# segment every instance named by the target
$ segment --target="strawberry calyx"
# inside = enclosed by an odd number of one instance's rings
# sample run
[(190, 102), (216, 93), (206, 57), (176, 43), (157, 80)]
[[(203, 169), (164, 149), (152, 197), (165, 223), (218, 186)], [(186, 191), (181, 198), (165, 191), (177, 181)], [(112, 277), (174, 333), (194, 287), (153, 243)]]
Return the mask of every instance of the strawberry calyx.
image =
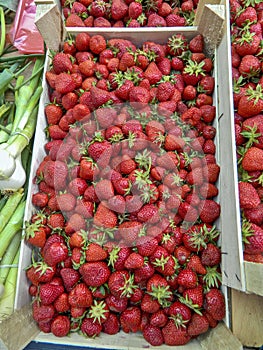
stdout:
[(248, 30), (246, 30), (242, 35), (241, 37), (236, 38), (236, 43), (240, 45), (244, 45), (242, 44), (246, 43), (250, 44), (252, 42), (253, 38), (253, 35), (254, 37), (255, 33), (253, 33)]
[(242, 242), (245, 244), (250, 244), (248, 238), (254, 235), (254, 231), (250, 222), (244, 218), (243, 217), (242, 224), (242, 228), (241, 226), (242, 234)]
[(151, 10), (153, 11), (157, 11), (158, 9), (158, 1), (156, 0), (145, 0), (144, 3), (143, 8), (147, 11)]
[(137, 22), (141, 25), (143, 25), (145, 21), (146, 19), (147, 21), (147, 18), (144, 12), (137, 17)]
[[(94, 225), (93, 228), (92, 233), (96, 235), (96, 242), (100, 244), (101, 246), (106, 240), (106, 236), (110, 237), (112, 239), (114, 238), (114, 234), (117, 230), (116, 226), (115, 228), (113, 228)], [(102, 237), (98, 239), (98, 236), (97, 234), (101, 234), (102, 233), (99, 237)]]
[(211, 288), (218, 288), (222, 281), (222, 278), (220, 272), (218, 271), (218, 267), (217, 265), (215, 266), (206, 266), (206, 273), (203, 277), (203, 282), (204, 280), (205, 285), (204, 289), (207, 291)]
[(171, 290), (169, 285), (166, 286), (162, 285), (156, 285), (158, 286), (153, 285), (150, 292), (147, 292), (148, 294), (158, 301), (161, 306), (164, 307), (168, 307), (171, 305), (171, 301), (170, 301), (172, 294)]
[(37, 220), (37, 221), (33, 223), (31, 221), (31, 223), (27, 221), (25, 224), (25, 239), (27, 240), (31, 238), (35, 237), (35, 233), (39, 230), (40, 227), (44, 227), (43, 226), (40, 220)]
[(176, 55), (181, 54), (183, 50), (187, 47), (187, 42), (186, 38), (182, 35), (178, 34), (177, 36), (177, 34), (172, 36), (168, 39), (168, 41), (167, 45), (170, 51), (171, 52)]
[(255, 89), (253, 89), (250, 85), (246, 91), (246, 95), (247, 95), (249, 100), (254, 100), (254, 105), (256, 105), (257, 104), (259, 100), (263, 100), (263, 89), (261, 84), (257, 84)]
[(115, 133), (114, 135), (109, 138), (109, 141), (112, 143), (116, 143), (121, 141), (124, 137), (122, 133)]
[(187, 27), (188, 26), (192, 26), (194, 25), (195, 13), (194, 9), (190, 10), (192, 11), (179, 11), (179, 15), (180, 13), (184, 18), (186, 22)]
[(165, 257), (162, 254), (161, 258), (156, 258), (154, 262), (153, 263), (154, 266), (157, 267), (161, 267), (162, 270), (166, 269), (165, 268), (166, 263), (167, 264), (169, 260), (169, 256)]
[(186, 73), (190, 75), (193, 75), (198, 76), (200, 74), (204, 76), (205, 76), (204, 70), (201, 68), (204, 66), (205, 62), (203, 61), (199, 62), (189, 59), (184, 69), (184, 73)]
[(172, 320), (173, 320), (174, 324), (175, 324), (176, 328), (180, 328), (181, 327), (186, 328), (186, 324), (190, 321), (186, 319), (183, 319), (183, 318), (182, 314), (178, 313), (175, 315), (173, 315), (168, 318)]
[(145, 149), (143, 152), (138, 152), (135, 157), (135, 161), (139, 166), (142, 170), (144, 168), (147, 172), (150, 169), (152, 160), (150, 155), (151, 155), (150, 151), (149, 151)]
[(243, 0), (242, 4), (243, 4), (244, 7), (248, 7), (252, 6), (250, 7), (255, 7), (256, 4), (260, 4), (261, 2), (261, 0)]
[(111, 251), (109, 253), (108, 266), (112, 266), (114, 269), (114, 266), (119, 256), (118, 254), (119, 254), (121, 248), (116, 246), (114, 247), (113, 247)]
[(134, 274), (130, 274), (129, 278), (126, 278), (124, 275), (124, 285), (120, 288), (121, 292), (122, 290), (121, 297), (125, 297), (130, 298), (134, 293), (135, 289), (139, 288), (138, 287), (138, 285), (134, 284)]
[(194, 304), (192, 300), (186, 295), (186, 297), (180, 296), (178, 298), (179, 301), (183, 304), (187, 306), (196, 313), (200, 315), (202, 315), (202, 313), (198, 304)]
[(258, 138), (261, 137), (261, 133), (258, 132), (258, 128), (257, 125), (253, 125), (255, 126), (246, 126), (246, 129), (241, 132), (240, 134), (243, 136), (248, 139), (245, 143), (245, 145), (244, 145), (247, 149), (251, 147), (254, 143), (259, 143)]
[(95, 299), (94, 300), (94, 304), (90, 306), (88, 314), (88, 316), (94, 320), (94, 322), (99, 322), (101, 325), (102, 321), (107, 319), (107, 316), (106, 316), (109, 312), (108, 308), (104, 300), (99, 301)]

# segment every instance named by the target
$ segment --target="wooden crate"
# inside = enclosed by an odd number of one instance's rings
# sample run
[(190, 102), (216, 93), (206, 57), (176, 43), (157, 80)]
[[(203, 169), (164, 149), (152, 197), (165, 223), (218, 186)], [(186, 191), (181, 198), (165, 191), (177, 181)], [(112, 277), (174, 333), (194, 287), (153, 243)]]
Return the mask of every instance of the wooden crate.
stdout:
[[(195, 26), (191, 27), (169, 28), (152, 28), (130, 29), (116, 28), (107, 31), (103, 28), (81, 28), (81, 31), (87, 31), (92, 35), (100, 33), (107, 38), (117, 37), (131, 40), (136, 44), (140, 44), (146, 40), (150, 40), (162, 43), (166, 42), (169, 37), (177, 32), (183, 33), (189, 39), (199, 33), (204, 34), (207, 54), (214, 54), (216, 87), (214, 97), (214, 102), (217, 108), (217, 117), (214, 122), (218, 132), (216, 142), (218, 150), (217, 154), (218, 162), (221, 166), (221, 172), (219, 184), (219, 192), (224, 194), (226, 183), (233, 193), (233, 186), (228, 184), (233, 176), (229, 178), (229, 163), (231, 167), (231, 172), (234, 172), (233, 153), (228, 160), (228, 150), (229, 144), (225, 145), (227, 139), (225, 135), (232, 132), (229, 126), (230, 105), (229, 100), (231, 96), (229, 73), (230, 66), (225, 65), (225, 57), (228, 57), (229, 45), (229, 33), (226, 26), (225, 15), (226, 4), (216, 1), (211, 5), (201, 0), (202, 11), (198, 14)], [(26, 321), (29, 325), (26, 337), (16, 342), (16, 350), (23, 349), (25, 343), (35, 339), (42, 342), (77, 345), (83, 347), (91, 347), (109, 349), (133, 349), (152, 348), (143, 338), (141, 334), (126, 334), (122, 332), (114, 336), (102, 335), (95, 339), (85, 339), (75, 334), (69, 337), (61, 339), (48, 334), (39, 334), (30, 314), (30, 298), (28, 294), (28, 283), (24, 270), (31, 262), (31, 248), (22, 242), (19, 267), (18, 286), (16, 301), (16, 312), (9, 324), (15, 324), (15, 320), (21, 317), (21, 313), (25, 316), (23, 324), (19, 323), (22, 330)], [(229, 208), (234, 202), (230, 203), (229, 198), (220, 195), (218, 199), (221, 203), (222, 213), (217, 225), (222, 233), (220, 242), (223, 251), (222, 260), (223, 284), (227, 286), (237, 273), (235, 266), (238, 257), (231, 252), (238, 246), (240, 255), (242, 250), (241, 246), (237, 244), (238, 240), (235, 234), (229, 237), (228, 230), (236, 233), (236, 226), (235, 216), (226, 226), (226, 217), (228, 220)], [(241, 343), (229, 330), (230, 315), (228, 310), (225, 320), (213, 329), (182, 347), (177, 347), (178, 350), (199, 350), (226, 349), (237, 350), (242, 349)], [(54, 24), (55, 17), (60, 19), (58, 6), (50, 1), (49, 5), (41, 0), (40, 8), (45, 12), (38, 11), (37, 24), (49, 49), (58, 50), (61, 43), (69, 31), (64, 28), (61, 19), (57, 20), (58, 25)], [(44, 131), (46, 124), (43, 106), (49, 101), (47, 84), (43, 81), (43, 92), (40, 103), (39, 114), (35, 138), (36, 142), (33, 151), (28, 200), (26, 208), (25, 220), (30, 219), (33, 211), (30, 194), (35, 190), (32, 181), (36, 170), (45, 153), (43, 148), (46, 138)], [(0, 336), (8, 345), (12, 341), (12, 327), (6, 326), (4, 332)], [(223, 287), (226, 303), (228, 309), (228, 288)], [(70, 34), (78, 33), (80, 29), (71, 27)], [(170, 349), (170, 347), (161, 345), (160, 349)], [(47, 54), (46, 69), (49, 63), (49, 59)], [(6, 348), (12, 349), (13, 343)], [(206, 23), (213, 23), (212, 27)], [(226, 161), (228, 166), (224, 167)]]

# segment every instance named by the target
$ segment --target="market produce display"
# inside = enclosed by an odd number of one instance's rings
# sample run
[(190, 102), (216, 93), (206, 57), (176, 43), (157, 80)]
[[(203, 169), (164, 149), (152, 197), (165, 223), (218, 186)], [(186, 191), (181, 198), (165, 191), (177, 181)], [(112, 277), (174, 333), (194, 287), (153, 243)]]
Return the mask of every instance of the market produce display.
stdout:
[(239, 1), (235, 0), (230, 2), (231, 6), (231, 38), (233, 89), (233, 94), (235, 113), (235, 128), (238, 164), (239, 180), (239, 192), (240, 206), (242, 214), (242, 232), (244, 247), (244, 260), (263, 263), (263, 205), (262, 201), (263, 195), (263, 129), (263, 96), (262, 73), (263, 69), (262, 54), (262, 27), (263, 3), (260, 1)]
[(30, 169), (30, 165), (33, 135), (35, 131), (38, 108), (38, 104), (42, 89), (40, 77), (42, 77), (44, 57), (42, 55), (36, 58), (26, 55), (22, 55), (6, 42), (6, 11), (0, 6), (1, 33), (0, 46), (0, 155), (1, 162), (0, 167), (0, 291), (0, 321), (12, 314), (14, 307), (19, 254), (27, 192), (28, 176)]
[(216, 113), (212, 95), (214, 89), (213, 60), (204, 54), (204, 40), (200, 34), (188, 41), (182, 33), (171, 36), (165, 45), (147, 41), (139, 48), (130, 41), (122, 39), (106, 39), (101, 35), (79, 33), (69, 41), (65, 41), (61, 52), (54, 52), (45, 77), (50, 90), (50, 103), (45, 106), (47, 142), (44, 146), (47, 155), (40, 161), (34, 179), (37, 190), (31, 195), (35, 210), (25, 227), (25, 241), (33, 250), (32, 264), (27, 267), (26, 274), (30, 283), (29, 292), (33, 299), (33, 317), (42, 331), (62, 338), (74, 331), (89, 337), (97, 336), (101, 333), (116, 334), (121, 330), (127, 333), (141, 331), (145, 339), (154, 346), (184, 344), (217, 324), (225, 315), (225, 302), (221, 287), (219, 232), (215, 224), (220, 215), (220, 206), (216, 199), (218, 194), (217, 182), (220, 170), (215, 158), (216, 148), (214, 140), (216, 133), (213, 123)]
[(97, 0), (61, 0), (61, 4), (65, 21), (65, 25), (68, 27), (119, 27), (168, 27), (189, 26), (193, 25), (196, 9), (198, 5), (198, 0), (175, 1), (163, 0), (115, 0), (111, 1)]

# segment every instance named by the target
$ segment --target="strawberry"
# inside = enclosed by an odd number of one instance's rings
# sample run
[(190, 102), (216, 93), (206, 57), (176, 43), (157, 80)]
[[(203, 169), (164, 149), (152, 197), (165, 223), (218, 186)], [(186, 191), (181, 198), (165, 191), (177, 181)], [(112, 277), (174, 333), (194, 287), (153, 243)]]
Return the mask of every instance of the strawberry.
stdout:
[(54, 276), (56, 272), (56, 268), (48, 266), (44, 261), (38, 261), (40, 262), (35, 262), (26, 269), (26, 275), (30, 282), (35, 285), (39, 285), (39, 283), (46, 283), (51, 282), (51, 281)]
[(257, 13), (255, 8), (251, 6), (248, 6), (240, 11), (235, 19), (235, 23), (238, 27), (242, 27), (247, 23), (245, 22), (250, 21), (252, 22), (257, 21)]
[(50, 266), (56, 266), (57, 264), (62, 262), (65, 261), (68, 255), (68, 249), (66, 245), (60, 242), (54, 242), (42, 253), (44, 254), (43, 257), (46, 264)]
[(249, 171), (255, 171), (259, 170), (262, 171), (263, 169), (263, 150), (259, 148), (252, 146), (246, 152), (242, 160), (242, 162), (241, 164), (244, 170)]
[(153, 204), (145, 204), (139, 211), (137, 215), (139, 221), (141, 222), (156, 223), (158, 222), (160, 218), (159, 216), (157, 207)]
[(170, 13), (166, 18), (166, 23), (168, 27), (173, 27), (177, 26), (182, 27), (180, 26), (185, 26), (186, 22), (185, 18), (181, 16), (180, 15), (175, 13)]
[(212, 288), (205, 294), (204, 299), (204, 308), (213, 318), (214, 319), (218, 321), (222, 320), (225, 316), (225, 301), (223, 293), (218, 289), (214, 288)]
[(108, 255), (105, 249), (102, 248), (99, 244), (91, 242), (87, 247), (85, 251), (86, 261), (89, 262), (102, 261), (106, 259)]
[(252, 55), (246, 55), (242, 57), (238, 69), (240, 73), (243, 77), (250, 78), (256, 76), (257, 76), (260, 71), (260, 61), (256, 56)]
[(262, 254), (263, 250), (263, 229), (260, 227), (252, 223), (247, 222), (249, 221), (244, 220), (242, 224), (242, 237), (244, 244), (244, 252), (248, 254)]
[(102, 326), (98, 321), (94, 321), (94, 319), (89, 317), (85, 317), (82, 322), (80, 329), (82, 333), (89, 337), (94, 337), (98, 336), (101, 332), (102, 330)]
[(251, 86), (246, 90), (245, 95), (241, 97), (238, 104), (237, 113), (241, 116), (245, 118), (248, 118), (254, 116), (262, 112), (263, 106), (263, 92), (261, 84), (257, 84), (256, 88), (251, 87)]
[(111, 15), (113, 19), (117, 21), (123, 19), (128, 13), (128, 9), (129, 9), (127, 4), (126, 4), (124, 0), (114, 0), (112, 1), (111, 10)]
[(57, 312), (62, 313), (68, 312), (70, 310), (70, 306), (68, 302), (68, 293), (64, 292), (54, 301), (54, 306)]
[(143, 11), (143, 7), (141, 3), (139, 2), (134, 1), (129, 4), (128, 13), (129, 17), (133, 19), (137, 19), (142, 13)]
[(98, 226), (102, 226), (106, 228), (115, 228), (117, 224), (117, 217), (115, 213), (111, 210), (101, 203), (98, 206), (96, 211), (94, 215), (94, 224)]
[(59, 295), (61, 295), (64, 291), (64, 287), (60, 285), (57, 285), (51, 283), (51, 282), (49, 283), (45, 283), (40, 285), (39, 291), (39, 295), (38, 296), (43, 306), (44, 305), (49, 305), (53, 303)]
[(172, 83), (167, 81), (168, 82), (163, 82), (158, 85), (157, 95), (157, 99), (161, 102), (166, 101), (170, 99), (174, 93), (175, 89), (173, 84)]
[(205, 266), (214, 266), (220, 264), (221, 260), (221, 253), (220, 248), (215, 245), (211, 243), (208, 243), (206, 247), (201, 251), (201, 263)]
[(103, 179), (98, 182), (97, 182), (95, 186), (95, 190), (97, 197), (101, 200), (108, 200), (114, 196), (114, 189), (111, 181), (106, 179)]
[(104, 323), (102, 324), (103, 330), (104, 333), (113, 335), (118, 333), (120, 329), (120, 322), (117, 315), (113, 313), (110, 313), (108, 317)]
[(85, 32), (81, 32), (83, 33), (78, 33), (75, 38), (75, 46), (77, 51), (88, 51), (89, 47), (90, 35), (87, 33)]
[(239, 191), (239, 195), (240, 207), (243, 209), (252, 209), (257, 207), (261, 202), (260, 198), (256, 190), (253, 186), (253, 185), (247, 182), (243, 182), (241, 180), (238, 184)]
[(129, 99), (131, 103), (138, 103), (138, 107), (139, 106), (149, 103), (151, 97), (149, 91), (145, 88), (139, 86), (135, 86), (131, 88), (129, 94)]
[(141, 322), (141, 311), (139, 307), (135, 306), (130, 306), (120, 314), (120, 322), (122, 330), (126, 333), (132, 332), (134, 333), (138, 331), (139, 331)]
[(65, 229), (65, 231), (67, 234), (71, 234), (76, 231), (85, 230), (86, 228), (86, 222), (84, 218), (79, 214), (77, 213), (73, 213), (70, 217), (66, 224)]
[(65, 94), (74, 91), (76, 87), (76, 83), (74, 79), (71, 74), (68, 74), (64, 72), (60, 73), (61, 74), (56, 75), (55, 82), (55, 90), (60, 93), (63, 94)]
[(191, 256), (187, 264), (187, 268), (190, 269), (191, 269), (197, 273), (198, 274), (202, 274), (202, 275), (206, 274), (206, 267), (205, 269), (204, 265), (199, 256), (194, 254), (194, 255)]
[(164, 310), (160, 310), (156, 312), (152, 314), (151, 313), (150, 319), (150, 323), (152, 326), (161, 327), (165, 326), (165, 325), (167, 322), (168, 318)]
[(145, 340), (149, 343), (154, 346), (159, 346), (163, 344), (164, 342), (164, 341), (161, 329), (158, 327), (151, 325), (146, 325), (144, 329), (143, 330), (143, 336)]
[(256, 208), (248, 209), (244, 209), (244, 215), (246, 219), (252, 223), (257, 224), (255, 225), (261, 226), (263, 223), (263, 203), (260, 203)]
[(162, 73), (159, 69), (155, 62), (151, 62), (148, 66), (144, 72), (144, 77), (148, 79), (151, 85), (153, 85), (160, 81), (160, 80), (162, 77)]
[(52, 59), (52, 63), (54, 72), (58, 75), (63, 72), (64, 73), (68, 73), (72, 71), (72, 63), (70, 59), (70, 56), (62, 52), (57, 52)]
[[(199, 285), (194, 288), (189, 288), (184, 290), (183, 293), (184, 303), (186, 300), (190, 300), (190, 304), (196, 305), (197, 308), (201, 308), (202, 307), (204, 298), (203, 293), (203, 289), (201, 285)], [(190, 306), (192, 305), (188, 305)]]
[(84, 282), (89, 286), (94, 287), (98, 287), (102, 285), (107, 282), (110, 276), (111, 272), (106, 263), (102, 261), (97, 261), (99, 262), (88, 262), (84, 264), (80, 267), (79, 271), (82, 276)]
[(184, 326), (177, 327), (175, 323), (171, 318), (167, 323), (162, 329), (163, 339), (164, 337), (164, 343), (167, 345), (184, 345), (188, 343), (191, 337), (190, 336), (187, 332), (187, 330)]
[(47, 122), (49, 125), (58, 124), (58, 123), (61, 118), (63, 114), (62, 108), (58, 105), (54, 103), (51, 103), (45, 106), (45, 114), (47, 121)]
[(166, 27), (166, 20), (161, 16), (156, 13), (151, 13), (148, 17), (147, 27)]
[(70, 331), (71, 328), (70, 321), (69, 317), (65, 315), (58, 315), (52, 320), (51, 325), (51, 329), (50, 327), (51, 333), (52, 333), (57, 337), (63, 337), (67, 335)]
[(188, 334), (192, 337), (194, 337), (204, 333), (209, 329), (209, 323), (207, 317), (204, 315), (200, 315), (196, 313), (194, 313), (188, 325), (187, 330)]
[(55, 315), (55, 309), (53, 304), (48, 305), (44, 305), (36, 300), (34, 300), (32, 306), (33, 313), (32, 315), (34, 320), (39, 323), (40, 322), (48, 322), (52, 320)]
[(57, 196), (57, 200), (59, 207), (62, 212), (65, 211), (72, 211), (75, 207), (76, 203), (76, 199), (74, 195), (70, 193), (62, 193)]
[(127, 270), (131, 270), (140, 268), (144, 265), (144, 261), (143, 257), (139, 254), (135, 252), (132, 252), (127, 258), (125, 261), (124, 266)]
[(201, 206), (200, 219), (201, 219), (203, 223), (207, 223), (210, 224), (214, 222), (220, 215), (220, 206), (218, 203), (211, 199), (205, 199)]
[(204, 47), (204, 39), (202, 35), (200, 34), (199, 34), (194, 37), (194, 38), (190, 40), (189, 44), (189, 48), (191, 52), (196, 53), (203, 53)]
[(107, 49), (105, 48), (107, 47), (105, 38), (102, 35), (98, 34), (96, 35), (95, 35), (90, 38), (89, 45), (90, 51), (95, 54), (100, 54), (103, 50)]
[(198, 278), (196, 274), (193, 270), (189, 269), (184, 269), (180, 271), (178, 275), (178, 281), (179, 285), (181, 285), (187, 288), (195, 288), (198, 282)]
[(46, 242), (47, 235), (46, 234), (45, 228), (40, 224), (38, 222), (32, 223), (31, 224), (27, 222), (25, 228), (25, 238), (27, 242), (34, 246), (41, 248), (43, 248)]
[(63, 280), (63, 284), (67, 292), (70, 292), (78, 282), (80, 279), (80, 275), (78, 271), (73, 269), (74, 268), (67, 267), (63, 267), (60, 271), (60, 276), (61, 276)]
[[(255, 146), (259, 148), (263, 148), (263, 132), (262, 115), (260, 114), (246, 119), (245, 119), (243, 123), (242, 124), (242, 132), (241, 136), (243, 137), (243, 142), (239, 144), (245, 143), (245, 141), (244, 136), (249, 139), (254, 135), (256, 139), (253, 139), (254, 142), (252, 146)], [(255, 136), (254, 132), (255, 133), (257, 134)]]

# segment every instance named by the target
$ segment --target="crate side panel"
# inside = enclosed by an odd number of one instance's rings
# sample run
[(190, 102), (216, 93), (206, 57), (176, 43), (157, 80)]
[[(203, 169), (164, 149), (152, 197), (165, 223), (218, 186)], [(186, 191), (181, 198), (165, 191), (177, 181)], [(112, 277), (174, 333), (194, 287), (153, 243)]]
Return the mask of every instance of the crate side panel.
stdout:
[(221, 168), (220, 177), (220, 193), (223, 194), (220, 199), (221, 205), (221, 216), (220, 218), (222, 234), (222, 240), (221, 244), (222, 250), (222, 272), (223, 284), (239, 290), (244, 290), (245, 284), (243, 262), (243, 255), (241, 235), (238, 189), (237, 163), (235, 145), (234, 121), (233, 110), (232, 87), (231, 61), (230, 50), (230, 36), (228, 14), (228, 10), (226, 15), (225, 35), (216, 52), (217, 56), (218, 103), (219, 144), (219, 163)]
[[(246, 288), (247, 292), (249, 292), (254, 293), (258, 295), (263, 296), (263, 264), (244, 261), (245, 274), (246, 282)], [(263, 299), (262, 302), (263, 304)]]

